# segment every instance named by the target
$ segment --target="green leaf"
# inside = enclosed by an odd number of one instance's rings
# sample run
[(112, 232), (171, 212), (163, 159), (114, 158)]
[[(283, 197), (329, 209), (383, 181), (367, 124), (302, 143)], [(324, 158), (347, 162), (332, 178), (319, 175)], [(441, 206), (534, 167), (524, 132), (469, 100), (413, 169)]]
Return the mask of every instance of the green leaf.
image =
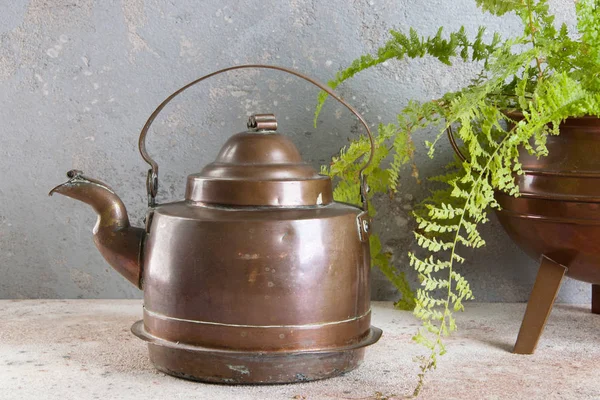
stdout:
[[(522, 23), (522, 32), (504, 41), (496, 32), (490, 40), (482, 26), (474, 37), (469, 37), (464, 27), (449, 33), (441, 26), (432, 36), (424, 37), (412, 28), (405, 32), (391, 31), (389, 40), (374, 54), (361, 57), (339, 73), (329, 84), (333, 88), (360, 72), (392, 59), (432, 57), (449, 67), (457, 58), (481, 68), (470, 84), (435, 99), (411, 101), (400, 110), (394, 124), (381, 124), (375, 137), (375, 152), (372, 165), (366, 170), (370, 187), (371, 215), (375, 215), (381, 195), (393, 196), (401, 190), (402, 174), (411, 164), (411, 175), (418, 177), (413, 155), (419, 149), (412, 140), (426, 128), (436, 129), (435, 139), (425, 142), (427, 154), (434, 158), (439, 144), (446, 141), (447, 130), (451, 127), (466, 161), (455, 159), (443, 175), (429, 178), (436, 186), (429, 197), (414, 208), (416, 249), (408, 253), (409, 266), (416, 272), (419, 282), (415, 292), (409, 289), (405, 274), (391, 265), (390, 254), (383, 252), (377, 235), (371, 238), (372, 261), (399, 290), (402, 296), (395, 307), (413, 308), (413, 314), (422, 320), (422, 327), (413, 339), (428, 348), (428, 354), (420, 358), (420, 371), (415, 396), (423, 386), (425, 374), (436, 367), (438, 357), (446, 352), (443, 338), (457, 329), (454, 313), (464, 310), (465, 302), (474, 299), (468, 280), (459, 272), (464, 248), (480, 248), (486, 244), (480, 229), (489, 219), (489, 210), (500, 209), (495, 193), (503, 192), (513, 196), (520, 196), (515, 177), (523, 174), (523, 166), (519, 159), (522, 150), (540, 158), (548, 155), (547, 138), (560, 133), (560, 123), (567, 118), (588, 115), (600, 116), (600, 0), (580, 0), (576, 1), (577, 31), (570, 31), (566, 24), (556, 28), (547, 0), (475, 0), (483, 11), (499, 16), (513, 12)], [(368, 156), (369, 144), (364, 137), (351, 142), (321, 170), (336, 182), (335, 199), (359, 205), (358, 172)], [(507, 116), (506, 111), (520, 111), (524, 117), (514, 120)], [(315, 122), (327, 95), (320, 93)]]

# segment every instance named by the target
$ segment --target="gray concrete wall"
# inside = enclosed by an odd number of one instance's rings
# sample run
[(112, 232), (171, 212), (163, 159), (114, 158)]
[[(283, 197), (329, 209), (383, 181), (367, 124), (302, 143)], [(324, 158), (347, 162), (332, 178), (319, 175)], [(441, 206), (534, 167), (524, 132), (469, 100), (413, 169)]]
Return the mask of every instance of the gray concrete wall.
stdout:
[[(64, 172), (74, 167), (109, 183), (124, 199), (134, 224), (141, 224), (145, 209), (145, 167), (135, 147), (139, 131), (156, 105), (175, 89), (201, 75), (232, 64), (260, 62), (292, 67), (325, 82), (355, 58), (374, 49), (386, 40), (388, 28), (406, 29), (412, 25), (424, 34), (433, 34), (440, 24), (453, 30), (464, 24), (472, 35), (480, 23), (509, 36), (518, 24), (514, 18), (500, 19), (480, 13), (471, 0), (354, 0), (225, 1), (93, 0), (2, 0), (0, 20), (0, 298), (138, 298), (141, 293), (108, 267), (92, 244), (91, 231), (96, 219), (89, 207), (63, 197), (46, 197), (50, 188), (65, 180)], [(211, 161), (229, 135), (243, 129), (249, 113), (274, 112), (280, 121), (281, 131), (288, 133), (307, 159), (316, 166), (327, 162), (347, 140), (361, 132), (354, 119), (337, 104), (327, 103), (317, 130), (311, 124), (317, 90), (292, 77), (269, 71), (228, 74), (191, 90), (168, 107), (156, 123), (147, 145), (161, 165), (161, 201), (182, 198), (186, 176)], [(459, 64), (450, 69), (430, 60), (394, 62), (364, 73), (339, 89), (372, 124), (394, 120), (395, 113), (411, 98), (426, 100), (468, 82), (476, 68)], [(511, 243), (494, 219), (485, 229), (488, 247), (471, 254), (463, 269), (479, 301), (526, 301), (536, 273), (536, 265)], [(406, 178), (397, 200), (377, 200), (381, 211), (378, 226), (387, 247), (396, 251), (396, 266), (409, 271), (405, 254), (412, 242), (409, 213), (412, 205), (426, 194), (426, 187)], [(422, 176), (438, 173), (452, 157), (448, 145), (433, 162), (426, 159), (424, 147), (419, 148), (418, 160)], [(588, 302), (590, 286), (569, 281), (562, 289), (560, 301)], [(572, 0), (555, 0), (552, 8), (560, 12), (559, 20), (574, 24)], [(377, 272), (374, 293), (377, 299), (395, 299), (395, 291)], [(425, 131), (415, 139), (421, 143), (433, 135)]]

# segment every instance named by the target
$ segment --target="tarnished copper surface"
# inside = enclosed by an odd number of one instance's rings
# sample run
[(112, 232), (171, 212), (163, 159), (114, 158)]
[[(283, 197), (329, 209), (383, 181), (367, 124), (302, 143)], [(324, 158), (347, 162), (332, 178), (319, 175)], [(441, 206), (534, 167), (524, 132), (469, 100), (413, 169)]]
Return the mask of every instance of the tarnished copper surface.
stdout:
[[(365, 176), (359, 175), (363, 208), (333, 202), (331, 179), (319, 174), (303, 161), (292, 141), (275, 132), (277, 124), (273, 114), (252, 115), (248, 124), (250, 131), (234, 135), (223, 147), (216, 160), (201, 171), (188, 177), (185, 201), (157, 205), (155, 198), (158, 181), (158, 165), (145, 153), (145, 134), (158, 113), (172, 98), (193, 84), (223, 71), (258, 66), (240, 66), (226, 69), (196, 80), (168, 97), (150, 117), (140, 136), (140, 150), (144, 159), (151, 165), (147, 181), (150, 207), (147, 212), (145, 229), (131, 228), (122, 202), (106, 185), (73, 172), (70, 181), (52, 190), (92, 205), (100, 217), (95, 236), (98, 247), (111, 265), (144, 291), (144, 319), (131, 328), (136, 335), (149, 342), (150, 357), (158, 369), (182, 378), (223, 383), (285, 383), (327, 378), (357, 367), (363, 358), (364, 347), (378, 341), (381, 331), (370, 326), (370, 219), (367, 212)], [(291, 73), (315, 83), (300, 73)]]
[[(519, 186), (520, 196), (516, 198), (500, 192), (496, 192), (496, 198), (501, 207), (496, 213), (500, 222), (513, 241), (531, 257), (540, 261), (540, 266), (514, 351), (523, 354), (530, 354), (534, 351), (561, 284), (563, 275), (593, 284), (592, 303), (592, 312), (600, 314), (600, 292), (596, 285), (600, 283), (600, 192), (600, 119), (593, 116), (568, 118), (559, 125), (560, 135), (548, 135), (547, 140), (548, 156), (537, 158), (521, 148), (519, 158), (524, 174), (515, 177)], [(454, 150), (463, 162), (468, 162), (455, 143), (451, 128), (448, 135)], [(510, 119), (517, 120), (523, 118), (522, 114), (508, 113)]]
[[(209, 347), (238, 346), (260, 348), (320, 348), (357, 342), (369, 329), (369, 244), (360, 241), (356, 219), (360, 209), (336, 203), (327, 206), (301, 209), (283, 209), (266, 208), (250, 210), (203, 206), (192, 207), (184, 203), (173, 203), (160, 206), (154, 211), (153, 228), (148, 236), (144, 279), (145, 307), (153, 316), (146, 326), (150, 333), (181, 342), (183, 333), (195, 328), (193, 344)], [(202, 238), (203, 246), (195, 246), (189, 241), (170, 241), (172, 237)], [(192, 320), (199, 323), (177, 323), (176, 319)], [(278, 341), (260, 343), (260, 339), (274, 338)], [(194, 265), (186, 270), (180, 269), (183, 264)], [(218, 335), (231, 334), (231, 340)], [(180, 301), (189, 297), (193, 302)]]
[(541, 259), (539, 270), (526, 310), (513, 351), (518, 354), (533, 354), (543, 331), (547, 320), (550, 314), (567, 268), (547, 257), (543, 256)]
[(511, 238), (528, 254), (537, 260), (543, 255), (569, 268), (566, 276), (591, 283), (600, 283), (600, 243), (597, 239), (600, 235), (600, 157), (595, 156), (600, 153), (600, 119), (594, 117), (568, 118), (560, 127), (560, 136), (549, 135), (547, 139), (548, 156), (537, 158), (522, 150), (519, 154), (525, 175), (517, 177), (521, 197), (516, 198), (498, 192), (496, 196), (502, 208), (497, 214), (501, 223)]
[[(524, 149), (519, 152), (524, 175), (516, 177), (521, 195), (518, 199), (499, 192), (496, 197), (502, 209), (497, 212), (498, 219), (511, 238), (528, 254), (535, 259), (543, 258), (514, 349), (515, 353), (530, 354), (534, 351), (561, 284), (563, 274), (575, 279), (595, 284), (600, 282), (600, 173), (600, 119), (594, 117), (568, 118), (560, 126), (560, 135), (547, 137), (548, 156), (537, 158), (527, 153)], [(598, 293), (592, 293), (592, 312), (598, 312)]]
[(349, 345), (361, 342), (363, 338), (355, 334), (362, 331), (364, 336), (369, 332), (371, 315), (369, 311), (361, 316), (349, 318), (345, 320), (310, 324), (230, 324), (211, 321), (182, 319), (168, 316), (144, 309), (144, 322), (147, 332), (159, 332), (163, 339), (174, 342), (180, 342), (184, 338), (186, 343), (199, 346), (208, 346), (212, 348), (231, 349), (233, 343), (236, 350), (242, 350), (279, 351), (296, 349), (300, 347), (309, 350), (323, 350), (334, 347), (340, 344)]
[(246, 127), (250, 130), (259, 131), (276, 131), (278, 125), (276, 120), (274, 114), (255, 114), (250, 117)]
[(160, 346), (150, 343), (148, 346), (150, 359), (158, 370), (180, 378), (198, 381), (225, 384), (275, 384), (307, 382), (335, 377), (355, 369), (361, 364), (364, 357), (364, 347), (353, 350), (334, 351), (322, 353), (308, 353), (298, 352), (292, 355), (274, 353), (270, 354), (258, 353), (242, 354), (204, 353), (188, 350), (175, 349), (170, 347)]
[(225, 143), (214, 162), (209, 164), (199, 173), (188, 176), (185, 200), (190, 201), (226, 205), (249, 206), (299, 206), (324, 205), (333, 202), (331, 181), (327, 176), (319, 175), (315, 169), (303, 161), (294, 144), (286, 136), (268, 131), (260, 133), (245, 132), (234, 135)]
[(58, 193), (89, 204), (99, 216), (97, 223), (93, 230), (94, 242), (102, 255), (109, 264), (135, 286), (140, 287), (141, 270), (139, 260), (144, 230), (140, 228), (131, 227), (125, 206), (112, 189), (102, 182), (85, 176), (80, 171), (72, 170), (67, 173), (68, 181), (52, 189), (48, 195)]
[(132, 327), (132, 333), (148, 342), (150, 359), (159, 370), (182, 378), (210, 382), (236, 384), (263, 384), (303, 382), (333, 377), (356, 368), (363, 360), (365, 347), (378, 341), (382, 333), (380, 329), (372, 327), (360, 341), (333, 349), (308, 350), (284, 349), (275, 350), (245, 351), (226, 349), (208, 348), (164, 340), (149, 333), (146, 329), (144, 321), (138, 321)]
[(596, 284), (592, 284), (592, 313), (596, 314), (600, 314), (600, 285)]

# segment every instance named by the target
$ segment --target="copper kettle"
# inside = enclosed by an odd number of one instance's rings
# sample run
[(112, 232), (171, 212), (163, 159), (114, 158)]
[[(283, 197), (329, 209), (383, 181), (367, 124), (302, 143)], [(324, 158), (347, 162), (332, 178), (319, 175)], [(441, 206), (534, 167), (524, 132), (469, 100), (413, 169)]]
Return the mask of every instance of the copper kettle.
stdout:
[[(373, 139), (365, 121), (355, 110), (325, 86), (297, 72), (276, 66), (240, 65), (214, 72), (188, 84), (169, 96), (152, 114), (141, 131), (139, 146), (142, 157), (150, 166), (147, 182), (149, 205), (144, 228), (130, 227), (125, 206), (110, 187), (75, 170), (68, 172), (69, 180), (50, 191), (80, 200), (92, 206), (99, 217), (93, 232), (96, 245), (108, 263), (132, 283), (144, 291), (143, 319), (132, 326), (132, 333), (148, 342), (150, 358), (158, 370), (183, 378), (211, 382), (245, 384), (299, 382), (331, 377), (356, 368), (362, 360), (365, 346), (375, 343), (381, 337), (381, 330), (370, 326), (370, 261), (369, 246), (370, 220), (368, 216), (364, 170), (373, 157)], [(157, 204), (158, 165), (147, 153), (145, 145), (146, 134), (157, 115), (174, 97), (189, 87), (207, 78), (223, 72), (243, 68), (265, 68), (284, 71), (317, 85), (351, 110), (365, 127), (371, 141), (371, 156), (360, 172), (362, 208), (334, 202), (330, 178), (319, 174), (303, 160), (291, 140), (276, 132), (277, 122), (272, 114), (255, 115), (248, 121), (248, 131), (234, 135), (227, 141), (214, 161), (200, 172), (188, 176), (185, 201)]]

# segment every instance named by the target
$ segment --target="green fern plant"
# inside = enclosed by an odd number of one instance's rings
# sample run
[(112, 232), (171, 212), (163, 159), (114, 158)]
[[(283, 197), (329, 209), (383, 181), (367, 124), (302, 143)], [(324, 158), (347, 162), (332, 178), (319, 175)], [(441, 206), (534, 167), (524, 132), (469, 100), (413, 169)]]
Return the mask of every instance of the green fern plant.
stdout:
[[(494, 196), (496, 190), (519, 196), (514, 176), (522, 173), (518, 149), (523, 148), (539, 157), (547, 155), (546, 136), (559, 134), (559, 125), (565, 118), (600, 114), (600, 0), (580, 0), (576, 2), (577, 32), (570, 32), (566, 25), (556, 27), (546, 0), (475, 0), (482, 10), (498, 16), (513, 12), (522, 20), (523, 31), (519, 36), (502, 40), (497, 33), (489, 43), (483, 41), (484, 26), (473, 39), (468, 39), (464, 28), (445, 37), (441, 27), (434, 37), (422, 38), (412, 28), (408, 35), (391, 30), (391, 39), (374, 55), (362, 56), (328, 83), (333, 88), (360, 72), (389, 60), (430, 56), (449, 66), (456, 58), (481, 64), (481, 72), (468, 86), (435, 99), (423, 102), (412, 101), (401, 111), (395, 124), (381, 125), (377, 137), (377, 156), (370, 170), (369, 183), (375, 192), (396, 192), (401, 165), (409, 162), (414, 152), (412, 134), (428, 126), (440, 130), (434, 142), (426, 142), (429, 156), (433, 158), (438, 142), (450, 128), (462, 142), (462, 150), (468, 161), (454, 160), (446, 174), (433, 179), (442, 185), (418, 206), (414, 213), (417, 225), (414, 235), (420, 250), (409, 253), (410, 264), (417, 272), (420, 284), (414, 297), (414, 313), (424, 323), (413, 339), (427, 348), (428, 352), (421, 359), (420, 372), (414, 395), (419, 395), (426, 373), (436, 367), (437, 358), (447, 352), (442, 339), (456, 329), (454, 312), (464, 310), (463, 302), (473, 298), (469, 283), (457, 270), (464, 259), (459, 253), (464, 248), (480, 248), (486, 243), (477, 229), (488, 220), (488, 211), (499, 207)], [(335, 197), (345, 202), (357, 193), (357, 170), (354, 164), (368, 148), (364, 140), (357, 140), (322, 170), (338, 180)], [(383, 266), (380, 243), (374, 238), (374, 265)], [(410, 294), (405, 281), (392, 279), (404, 295)], [(315, 122), (327, 95), (320, 93)], [(510, 119), (511, 111), (519, 111), (523, 116), (517, 120)], [(392, 158), (390, 167), (381, 167), (388, 156)], [(392, 269), (391, 278), (403, 277)], [(388, 257), (384, 268), (391, 268)]]

